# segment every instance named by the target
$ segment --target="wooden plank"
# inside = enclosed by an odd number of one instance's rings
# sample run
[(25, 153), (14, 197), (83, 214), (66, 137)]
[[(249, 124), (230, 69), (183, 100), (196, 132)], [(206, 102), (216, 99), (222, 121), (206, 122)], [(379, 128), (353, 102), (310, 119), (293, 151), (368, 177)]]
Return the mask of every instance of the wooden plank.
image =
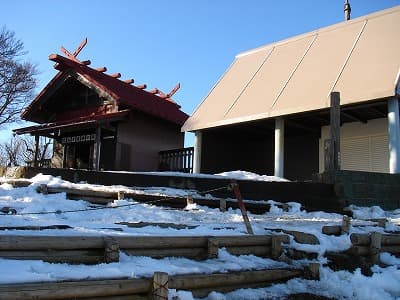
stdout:
[[(115, 296), (97, 297), (91, 297), (87, 298), (87, 297), (81, 299), (88, 300), (149, 300), (149, 298), (148, 294), (142, 294), (144, 295), (138, 294), (134, 294), (136, 295), (130, 294), (132, 295), (123, 295)], [(78, 298), (73, 298), (76, 299), (80, 299)]]
[(153, 276), (152, 300), (167, 300), (168, 298), (168, 274), (164, 272), (155, 272)]
[(0, 231), (9, 230), (30, 230), (37, 231), (54, 229), (63, 230), (73, 228), (68, 225), (50, 225), (48, 226), (2, 226), (0, 227)]
[(271, 245), (268, 245), (264, 246), (259, 246), (239, 247), (226, 247), (227, 251), (233, 255), (254, 255), (262, 257), (268, 257), (273, 258), (272, 250)]
[(103, 237), (89, 236), (23, 236), (5, 235), (0, 237), (0, 250), (45, 250), (49, 249), (58, 250), (89, 249), (97, 248), (98, 249), (102, 249), (104, 245)]
[(170, 276), (169, 283), (169, 287), (178, 290), (188, 290), (193, 291), (195, 297), (205, 297), (209, 292), (213, 291), (226, 292), (247, 287), (262, 287), (275, 282), (282, 282), (303, 275), (303, 270), (295, 269), (273, 269), (271, 270), (249, 271), (213, 274), (193, 275), (180, 275)]
[[(103, 280), (51, 282), (30, 283), (20, 284), (6, 284), (0, 285), (0, 299), (13, 299), (17, 300), (26, 299), (35, 299), (39, 300), (56, 299), (73, 299), (103, 297), (115, 299), (119, 296), (124, 299), (132, 295), (132, 299), (140, 299), (144, 294), (148, 293), (152, 290), (153, 282), (153, 278), (144, 278), (140, 279), (125, 279)], [(243, 271), (227, 273), (201, 274), (176, 275), (172, 276), (166, 281), (164, 277), (156, 287), (161, 285), (166, 286), (167, 281), (169, 288), (180, 290), (189, 290), (206, 292), (207, 291), (225, 291), (234, 290), (243, 287), (261, 287), (272, 283), (285, 281), (295, 277), (304, 276), (304, 270), (300, 269), (289, 269), (280, 269), (249, 271)]]
[(239, 186), (236, 181), (232, 180), (231, 182), (231, 186), (234, 192), (236, 198), (238, 202), (239, 206), (246, 228), (247, 232), (249, 235), (253, 235), (254, 233), (248, 217), (246, 209), (244, 205), (243, 201), (239, 188)]
[(310, 263), (308, 267), (306, 267), (305, 273), (305, 277), (308, 279), (315, 280), (319, 280), (320, 278), (320, 264), (318, 263)]
[(281, 238), (280, 240), (278, 236), (274, 236), (276, 237), (272, 237), (271, 246), (271, 254), (274, 259), (278, 259), (281, 256), (282, 252), (282, 247)]
[(381, 246), (382, 234), (378, 232), (372, 232), (371, 235), (371, 242), (369, 246), (370, 250), (371, 261), (376, 264), (379, 263), (380, 259)]
[(340, 153), (340, 92), (331, 92), (330, 97), (330, 140), (328, 152), (328, 164), (325, 169), (329, 171), (340, 170), (339, 152)]
[[(371, 243), (371, 239), (369, 234), (358, 234), (354, 233), (350, 235), (350, 239), (353, 245), (368, 245)], [(400, 245), (400, 234), (384, 234), (381, 241), (382, 245)]]
[(47, 189), (48, 193), (64, 193), (72, 195), (87, 196), (95, 197), (108, 198), (117, 199), (118, 197), (118, 192), (110, 191), (106, 191), (96, 190), (77, 188), (59, 187), (55, 187), (47, 186)]
[[(86, 189), (55, 187), (47, 187), (48, 193), (66, 193), (68, 199), (75, 200), (84, 200), (96, 204), (107, 204), (118, 198), (118, 192), (108, 191), (101, 191)], [(151, 201), (153, 205), (163, 206), (167, 206), (175, 208), (184, 208), (187, 204), (187, 197), (172, 196), (154, 195), (136, 192), (134, 191), (124, 191), (124, 198), (146, 203)], [(201, 198), (194, 198), (193, 197), (193, 202), (199, 205), (204, 205), (210, 207), (221, 208), (221, 201), (228, 207), (236, 209), (240, 207), (237, 201), (229, 200), (218, 198), (209, 198), (205, 199)], [(254, 213), (263, 213), (270, 210), (270, 205), (263, 203), (251, 203), (244, 201), (248, 207), (248, 210)], [(37, 192), (41, 192), (39, 188)]]
[(72, 299), (92, 297), (102, 297), (123, 295), (140, 294), (149, 293), (151, 286), (151, 279), (118, 279), (116, 280), (97, 280), (87, 281), (83, 280), (79, 281), (57, 282), (26, 283), (24, 284), (10, 284), (0, 285), (0, 300), (7, 300), (11, 299), (16, 300), (35, 299), (39, 300), (62, 299)]
[(113, 238), (111, 237), (106, 237), (104, 240), (105, 244), (104, 255), (104, 259), (106, 263), (120, 262), (119, 261), (119, 254), (120, 250), (118, 242)]
[(219, 210), (222, 212), (226, 212), (227, 208), (227, 206), (226, 199), (222, 198), (220, 200), (220, 205)]
[(35, 250), (31, 251), (27, 250), (0, 250), (0, 257), (8, 259), (29, 260), (42, 260), (48, 262), (56, 263), (87, 264), (96, 264), (104, 262), (104, 252), (101, 248), (97, 250)]
[(122, 250), (125, 254), (132, 256), (145, 256), (154, 258), (175, 257), (182, 257), (199, 260), (207, 259), (207, 250), (204, 248), (168, 248), (166, 249), (126, 249)]
[(198, 227), (198, 225), (190, 225), (182, 224), (168, 223), (148, 222), (134, 222), (136, 223), (128, 222), (118, 222), (114, 224), (123, 225), (124, 225), (131, 228), (141, 228), (149, 226), (154, 226), (162, 228), (166, 228), (183, 229), (193, 229)]
[(346, 234), (349, 233), (350, 229), (351, 223), (350, 217), (346, 215), (344, 215), (343, 218), (341, 231)]
[(96, 197), (98, 196), (92, 197), (94, 196), (86, 196), (82, 195), (72, 194), (67, 193), (66, 196), (67, 199), (74, 200), (83, 200), (91, 203), (94, 204), (106, 205), (106, 204), (114, 202), (112, 201), (114, 200), (110, 198)]
[[(33, 236), (5, 235), (0, 237), (0, 250), (38, 250), (55, 249), (66, 250), (81, 249), (104, 248), (104, 241), (106, 237), (98, 236)], [(202, 247), (206, 250), (209, 236), (118, 236), (112, 236), (122, 249), (133, 249), (138, 248), (143, 249), (150, 248), (148, 249), (177, 248), (191, 248)], [(241, 246), (260, 246), (271, 245), (272, 235), (264, 235), (246, 236), (217, 236), (213, 237), (218, 243), (220, 247)], [(287, 235), (275, 235), (284, 242), (288, 240)]]
[(341, 235), (342, 231), (342, 226), (338, 225), (327, 225), (322, 227), (322, 233), (328, 235), (333, 235), (337, 236)]
[[(369, 246), (361, 245), (355, 245), (357, 246), (352, 246), (350, 250), (352, 254), (357, 255), (364, 256), (368, 256), (371, 254)], [(381, 249), (380, 252), (387, 252), (395, 255), (399, 255), (400, 253), (400, 245), (384, 245), (379, 249)]]
[(213, 259), (211, 258), (216, 258), (218, 257), (219, 245), (218, 241), (216, 239), (210, 238), (209, 240), (208, 238), (207, 256), (208, 258)]

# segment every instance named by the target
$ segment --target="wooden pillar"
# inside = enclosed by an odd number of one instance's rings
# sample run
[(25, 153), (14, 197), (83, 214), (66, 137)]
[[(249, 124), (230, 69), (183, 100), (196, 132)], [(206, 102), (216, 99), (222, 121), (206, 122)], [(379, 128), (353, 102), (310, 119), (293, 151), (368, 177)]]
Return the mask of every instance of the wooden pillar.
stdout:
[(153, 276), (153, 282), (152, 295), (151, 299), (154, 300), (167, 300), (168, 298), (168, 273), (162, 272), (155, 272)]
[(400, 173), (400, 129), (399, 104), (399, 100), (396, 98), (392, 98), (388, 100), (388, 123), (389, 145), (389, 172), (393, 174)]
[(281, 117), (279, 117), (275, 119), (275, 150), (274, 171), (274, 175), (280, 177), (284, 177), (284, 119)]
[(101, 144), (101, 128), (100, 126), (96, 128), (96, 137), (94, 146), (93, 159), (93, 170), (98, 171), (99, 171), (100, 165)]
[(35, 139), (34, 154), (34, 159), (33, 163), (34, 167), (38, 167), (38, 163), (39, 147), (39, 136), (37, 135), (35, 135)]
[(198, 131), (195, 132), (194, 147), (194, 156), (193, 169), (193, 173), (199, 173), (201, 172), (201, 168), (202, 140), (202, 132)]
[(331, 171), (340, 170), (340, 157), (339, 159), (340, 153), (340, 92), (332, 92), (330, 95), (330, 141), (328, 151), (328, 165), (326, 166), (326, 170)]

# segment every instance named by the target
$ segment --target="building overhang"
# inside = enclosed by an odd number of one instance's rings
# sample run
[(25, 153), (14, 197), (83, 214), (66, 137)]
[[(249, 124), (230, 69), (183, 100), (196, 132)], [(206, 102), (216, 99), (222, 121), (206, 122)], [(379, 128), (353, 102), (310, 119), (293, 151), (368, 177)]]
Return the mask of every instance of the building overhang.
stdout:
[(55, 133), (75, 131), (76, 130), (82, 130), (91, 128), (95, 128), (104, 124), (112, 122), (121, 121), (127, 118), (131, 110), (124, 110), (122, 111), (83, 118), (63, 122), (49, 123), (14, 129), (13, 132), (18, 135), (27, 134), (44, 136), (53, 137)]

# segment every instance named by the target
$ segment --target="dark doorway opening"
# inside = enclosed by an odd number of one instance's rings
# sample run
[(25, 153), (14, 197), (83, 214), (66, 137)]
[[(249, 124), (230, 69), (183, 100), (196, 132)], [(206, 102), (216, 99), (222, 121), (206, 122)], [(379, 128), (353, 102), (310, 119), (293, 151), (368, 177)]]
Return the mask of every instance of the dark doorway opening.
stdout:
[(90, 169), (92, 164), (91, 163), (91, 148), (92, 144), (88, 143), (78, 143), (74, 146), (76, 147), (75, 154), (75, 168), (82, 169)]
[(64, 166), (67, 168), (88, 169), (92, 169), (93, 143), (78, 143), (74, 144), (68, 144), (66, 145)]

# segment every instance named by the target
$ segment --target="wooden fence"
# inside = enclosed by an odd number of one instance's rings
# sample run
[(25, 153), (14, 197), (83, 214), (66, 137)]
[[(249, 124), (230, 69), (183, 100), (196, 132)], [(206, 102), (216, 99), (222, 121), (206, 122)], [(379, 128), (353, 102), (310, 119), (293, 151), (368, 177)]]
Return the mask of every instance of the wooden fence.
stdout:
[(0, 236), (0, 257), (11, 259), (37, 259), (52, 262), (95, 264), (105, 262), (119, 262), (119, 251), (134, 256), (147, 256), (155, 258), (172, 257), (184, 257), (198, 260), (217, 257), (219, 248), (225, 247), (232, 255), (247, 255), (251, 254), (264, 257), (277, 258), (282, 254), (282, 243), (288, 243), (289, 239), (287, 235), (276, 235), (232, 236), (181, 236), (177, 237), (159, 236), (131, 236), (127, 237), (115, 236), (22, 236), (7, 235)]
[(164, 151), (159, 151), (159, 171), (173, 171), (189, 173), (193, 173), (193, 165), (194, 147), (186, 147), (188, 148), (183, 148)]
[[(234, 199), (214, 198), (210, 197), (204, 198), (199, 197), (199, 198), (189, 195), (185, 197), (183, 196), (174, 196), (154, 195), (141, 191), (127, 190), (118, 192), (116, 191), (102, 191), (90, 189), (84, 189), (65, 187), (53, 187), (43, 184), (37, 188), (38, 192), (46, 194), (59, 193), (66, 193), (66, 198), (74, 200), (84, 200), (96, 204), (105, 204), (110, 203), (117, 199), (133, 199), (138, 202), (149, 203), (159, 206), (165, 206), (173, 208), (185, 208), (187, 204), (194, 203), (212, 208), (220, 208), (221, 211), (231, 208), (235, 209), (239, 208), (238, 201)], [(248, 201), (244, 200), (247, 210), (256, 214), (262, 214), (269, 211), (271, 206), (269, 203), (263, 202)], [(283, 203), (281, 204), (277, 204), (277, 206), (287, 210), (288, 206)], [(13, 184), (13, 180), (6, 182)]]
[(155, 272), (152, 278), (133, 278), (93, 280), (85, 280), (73, 281), (7, 284), (0, 284), (0, 300), (12, 299), (17, 300), (34, 299), (38, 300), (61, 299), (134, 299), (138, 300), (149, 299), (155, 300), (168, 299), (168, 289), (184, 290), (191, 291), (195, 297), (205, 297), (212, 291), (227, 292), (241, 288), (247, 288), (264, 287), (276, 283), (283, 282), (296, 277), (301, 277), (315, 280), (319, 278), (319, 264), (314, 263), (302, 268), (291, 268), (269, 269), (207, 274), (197, 274), (175, 275), (170, 276), (166, 273), (160, 272)]
[(368, 257), (373, 263), (379, 263), (379, 256), (381, 252), (387, 252), (396, 256), (400, 256), (400, 234), (383, 234), (378, 232), (374, 232), (370, 234), (351, 234), (350, 237), (352, 244), (351, 252), (356, 255)]

